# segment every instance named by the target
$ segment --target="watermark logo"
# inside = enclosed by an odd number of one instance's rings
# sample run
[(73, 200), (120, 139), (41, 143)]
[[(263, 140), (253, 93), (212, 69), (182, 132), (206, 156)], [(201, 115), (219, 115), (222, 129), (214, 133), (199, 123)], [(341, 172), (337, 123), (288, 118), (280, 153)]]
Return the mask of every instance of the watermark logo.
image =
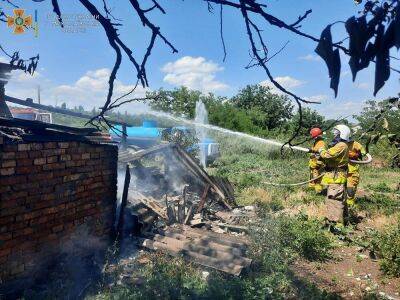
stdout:
[(7, 26), (10, 27), (14, 28), (14, 34), (20, 34), (24, 33), (26, 28), (31, 27), (32, 27), (33, 21), (32, 16), (30, 15), (25, 15), (25, 10), (23, 9), (14, 9), (14, 16), (7, 16)]

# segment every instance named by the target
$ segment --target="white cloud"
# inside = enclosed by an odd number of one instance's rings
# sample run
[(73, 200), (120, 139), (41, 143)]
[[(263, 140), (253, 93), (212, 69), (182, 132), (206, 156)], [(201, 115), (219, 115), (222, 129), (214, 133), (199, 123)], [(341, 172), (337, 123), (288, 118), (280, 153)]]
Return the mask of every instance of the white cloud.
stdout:
[(12, 81), (22, 83), (37, 83), (38, 85), (38, 79), (39, 81), (42, 77), (42, 75), (40, 72), (36, 71), (32, 75), (21, 70), (15, 70), (17, 71), (13, 71), (12, 77)]
[(356, 87), (363, 90), (368, 90), (372, 87), (369, 86), (371, 85), (365, 82), (363, 82), (361, 83), (356, 84)]
[[(81, 105), (86, 108), (93, 108), (93, 106), (100, 107), (105, 102), (109, 87), (108, 82), (111, 70), (107, 68), (104, 68), (88, 72), (77, 80), (74, 84), (68, 85), (60, 85), (53, 88), (51, 93), (58, 103), (66, 102), (68, 106), (76, 106)], [(134, 87), (134, 85), (127, 85), (119, 80), (115, 80), (114, 87), (113, 99), (131, 91)], [(139, 97), (143, 97), (148, 90), (139, 85), (138, 85), (134, 93), (128, 97), (132, 98)], [(124, 109), (129, 106), (121, 108)]]
[(162, 67), (162, 72), (166, 73), (163, 80), (172, 85), (179, 86), (183, 86), (204, 92), (212, 92), (225, 90), (230, 86), (217, 80), (216, 79), (216, 73), (224, 70), (221, 66), (211, 61), (207, 61), (204, 57), (197, 57), (185, 56), (173, 62), (169, 62)]
[(329, 96), (325, 94), (321, 94), (319, 95), (315, 95), (307, 97), (304, 97), (305, 100), (313, 102), (322, 102), (328, 100)]
[(337, 100), (333, 100), (330, 104), (326, 103), (320, 106), (316, 107), (318, 111), (324, 115), (325, 116), (329, 118), (348, 117), (359, 113), (362, 109), (362, 105), (363, 104), (358, 101), (350, 101), (352, 100), (345, 101)]
[(341, 77), (345, 77), (350, 75), (352, 73), (348, 70), (341, 72)]
[(309, 55), (299, 57), (300, 60), (311, 61), (321, 61), (321, 58), (319, 56), (311, 54), (307, 54)]
[[(299, 80), (289, 76), (284, 76), (282, 77), (275, 77), (274, 80), (280, 84), (280, 85), (286, 89), (291, 90), (301, 86), (305, 84), (307, 82)], [(276, 88), (274, 84), (270, 81), (266, 80), (261, 82), (259, 84), (267, 87), (270, 87), (273, 93), (279, 94), (283, 94), (280, 90)]]
[[(90, 110), (94, 107), (101, 107), (105, 102), (108, 90), (108, 81), (111, 70), (106, 68), (96, 70), (87, 72), (72, 84), (55, 85), (41, 73), (36, 71), (34, 75), (32, 76), (21, 71), (13, 71), (10, 81), (6, 86), (6, 93), (8, 95), (23, 99), (30, 98), (36, 99), (38, 85), (41, 85), (41, 99), (43, 104), (54, 105), (59, 105), (64, 102), (70, 107), (78, 106), (82, 105), (86, 109)], [(119, 80), (115, 80), (114, 87), (114, 92), (113, 99), (114, 99), (132, 90), (135, 85), (126, 84)], [(148, 107), (142, 103), (133, 103), (121, 107), (121, 110), (137, 110), (144, 111)], [(137, 86), (136, 91), (125, 99), (144, 96), (147, 90), (141, 86)]]

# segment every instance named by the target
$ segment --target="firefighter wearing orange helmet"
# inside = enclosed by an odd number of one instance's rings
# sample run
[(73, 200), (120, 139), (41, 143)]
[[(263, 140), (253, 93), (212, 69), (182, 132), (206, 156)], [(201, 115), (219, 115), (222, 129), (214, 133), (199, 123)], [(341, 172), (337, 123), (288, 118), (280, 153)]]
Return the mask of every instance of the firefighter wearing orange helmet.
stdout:
[(324, 164), (319, 155), (317, 150), (327, 147), (323, 138), (323, 133), (321, 129), (317, 127), (310, 129), (310, 135), (314, 142), (312, 147), (309, 152), (310, 152), (309, 166), (310, 172), (310, 179), (317, 178), (309, 183), (309, 187), (313, 189), (318, 193), (320, 193), (323, 191), (323, 187), (321, 183), (322, 178), (318, 178), (322, 173), (323, 167), (324, 169)]

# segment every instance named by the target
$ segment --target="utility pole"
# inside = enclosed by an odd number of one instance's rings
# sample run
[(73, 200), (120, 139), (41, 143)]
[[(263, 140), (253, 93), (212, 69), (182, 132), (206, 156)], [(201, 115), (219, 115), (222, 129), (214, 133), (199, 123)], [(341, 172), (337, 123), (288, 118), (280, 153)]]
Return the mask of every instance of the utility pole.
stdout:
[(37, 87), (37, 96), (38, 104), (41, 104), (41, 93), (40, 95), (41, 91), (41, 88), (39, 84)]

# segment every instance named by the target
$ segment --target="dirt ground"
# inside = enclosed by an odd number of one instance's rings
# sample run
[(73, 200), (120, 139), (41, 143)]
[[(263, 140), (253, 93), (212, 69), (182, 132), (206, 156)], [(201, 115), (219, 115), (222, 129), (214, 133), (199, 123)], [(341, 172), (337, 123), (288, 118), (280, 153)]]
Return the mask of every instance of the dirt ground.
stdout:
[[(337, 294), (345, 299), (361, 299), (370, 294), (376, 295), (383, 299), (400, 299), (400, 278), (393, 278), (385, 276), (380, 269), (378, 260), (371, 258), (368, 251), (360, 247), (352, 246), (348, 246), (344, 242), (333, 251), (334, 258), (325, 262), (312, 262), (302, 259), (297, 260), (291, 267), (295, 274), (302, 278), (306, 278), (320, 288), (329, 292)], [(361, 234), (366, 225), (370, 225), (370, 220), (367, 220), (360, 224), (358, 234)]]

